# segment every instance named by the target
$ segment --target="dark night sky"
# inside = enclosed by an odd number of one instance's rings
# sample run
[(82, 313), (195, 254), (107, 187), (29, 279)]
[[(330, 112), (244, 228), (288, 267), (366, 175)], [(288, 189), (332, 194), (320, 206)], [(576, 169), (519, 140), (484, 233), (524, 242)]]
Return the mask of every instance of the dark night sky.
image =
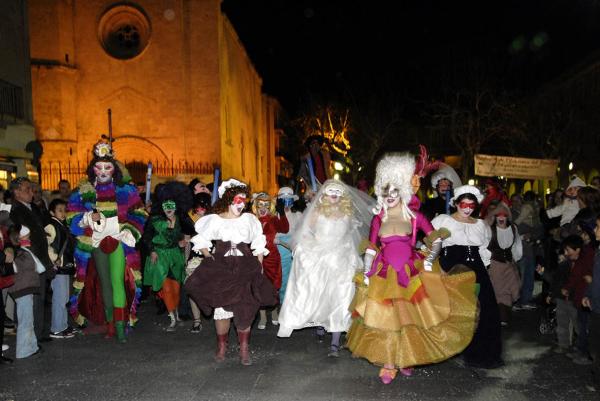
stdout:
[(308, 94), (324, 97), (334, 97), (346, 88), (360, 94), (377, 85), (391, 86), (409, 98), (423, 100), (437, 96), (440, 89), (449, 79), (457, 85), (468, 81), (475, 61), (484, 62), (486, 74), (493, 75), (504, 89), (527, 93), (571, 69), (600, 47), (600, 0), (500, 0), (456, 1), (416, 0), (412, 1), (302, 0), (224, 0), (223, 8), (235, 27), (264, 81), (264, 90), (278, 98), (291, 113), (297, 111)]

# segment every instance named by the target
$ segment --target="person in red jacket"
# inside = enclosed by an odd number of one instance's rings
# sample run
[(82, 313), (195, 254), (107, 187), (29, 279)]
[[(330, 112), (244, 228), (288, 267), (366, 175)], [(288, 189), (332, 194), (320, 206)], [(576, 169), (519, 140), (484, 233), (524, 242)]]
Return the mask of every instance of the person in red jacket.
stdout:
[(569, 275), (565, 284), (561, 290), (562, 295), (567, 299), (572, 302), (577, 309), (577, 316), (578, 334), (576, 347), (576, 351), (567, 355), (573, 359), (582, 360), (589, 359), (588, 342), (588, 334), (589, 308), (582, 307), (582, 300), (585, 296), (588, 287), (592, 280), (594, 255), (595, 251), (592, 245), (585, 245), (581, 237), (577, 235), (571, 235), (563, 241), (564, 254), (571, 266)]
[[(275, 242), (275, 237), (277, 233), (287, 233), (289, 230), (289, 224), (286, 216), (284, 210), (276, 210), (276, 200), (263, 191), (254, 195), (252, 210), (261, 223), (267, 243), (266, 247), (269, 253), (264, 259), (263, 264), (264, 273), (278, 292), (281, 287), (282, 281), (282, 276), (281, 257)], [(262, 330), (266, 328), (267, 318), (265, 309), (260, 309), (260, 319), (258, 325), (258, 329)], [(278, 326), (278, 307), (276, 306), (272, 311), (272, 324)]]

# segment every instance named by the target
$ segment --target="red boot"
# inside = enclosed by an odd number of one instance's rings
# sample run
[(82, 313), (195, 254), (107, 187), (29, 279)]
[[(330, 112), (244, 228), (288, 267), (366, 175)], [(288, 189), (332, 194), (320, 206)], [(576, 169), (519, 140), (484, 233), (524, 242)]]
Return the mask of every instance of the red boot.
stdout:
[(115, 328), (114, 321), (109, 321), (111, 322), (107, 322), (107, 329), (106, 333), (104, 337), (106, 339), (110, 339), (114, 337), (116, 333)]
[(246, 331), (241, 331), (237, 331), (240, 349), (239, 351), (240, 361), (242, 365), (248, 366), (252, 364), (250, 357), (249, 346), (250, 330)]
[(225, 359), (225, 355), (227, 350), (228, 342), (228, 334), (217, 334), (217, 351), (214, 357), (215, 361), (218, 362), (223, 362)]

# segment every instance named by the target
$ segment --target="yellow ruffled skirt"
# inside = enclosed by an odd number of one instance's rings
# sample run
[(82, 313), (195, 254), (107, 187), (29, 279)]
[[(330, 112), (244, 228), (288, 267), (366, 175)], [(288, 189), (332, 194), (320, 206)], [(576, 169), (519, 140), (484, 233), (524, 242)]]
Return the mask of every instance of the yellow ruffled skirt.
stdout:
[(362, 273), (355, 276), (356, 292), (350, 308), (353, 318), (353, 322), (347, 336), (347, 345), (354, 356), (362, 357), (377, 365), (391, 364), (403, 368), (439, 362), (449, 358), (463, 351), (470, 342), (476, 327), (477, 305), (475, 274), (471, 271), (448, 275), (442, 274), (439, 265), (434, 265), (434, 272), (424, 271), (422, 261), (416, 260), (415, 265), (419, 271), (418, 275), (413, 277), (406, 288), (398, 285), (396, 271), (389, 265), (386, 279), (373, 274), (368, 287), (364, 284)]

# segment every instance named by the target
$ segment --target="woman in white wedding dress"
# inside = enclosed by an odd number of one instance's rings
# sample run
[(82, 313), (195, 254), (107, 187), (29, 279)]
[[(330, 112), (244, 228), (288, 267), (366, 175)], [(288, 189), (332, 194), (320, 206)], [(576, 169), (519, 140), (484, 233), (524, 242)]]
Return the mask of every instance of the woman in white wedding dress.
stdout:
[(358, 252), (358, 246), (361, 239), (366, 237), (368, 225), (362, 222), (368, 220), (370, 208), (374, 201), (367, 196), (337, 180), (328, 180), (321, 188), (314, 201), (307, 209), (300, 224), (293, 237), (294, 257), (285, 297), (279, 317), (280, 327), (278, 337), (289, 337), (293, 330), (309, 327), (319, 327), (318, 334), (321, 339), (325, 330), (333, 334), (329, 356), (338, 356), (340, 335), (350, 327), (351, 319), (349, 307), (354, 295), (353, 275), (362, 268), (363, 264)]

